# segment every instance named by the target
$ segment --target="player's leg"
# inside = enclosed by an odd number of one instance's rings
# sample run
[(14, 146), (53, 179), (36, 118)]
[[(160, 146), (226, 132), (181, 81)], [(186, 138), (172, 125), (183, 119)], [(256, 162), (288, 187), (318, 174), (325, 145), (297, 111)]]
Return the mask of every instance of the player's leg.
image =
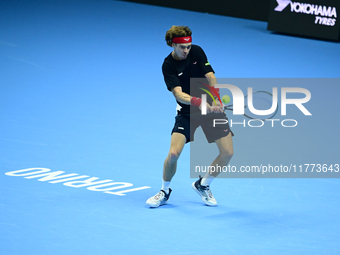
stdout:
[[(219, 150), (219, 154), (216, 159), (215, 159), (211, 165), (212, 166), (218, 166), (222, 167), (220, 168), (221, 170), (223, 166), (227, 166), (232, 157), (234, 153), (233, 147), (232, 136), (231, 132), (226, 136), (216, 140), (215, 142)], [(212, 177), (217, 177), (220, 172), (216, 171), (212, 173), (207, 172), (207, 177), (214, 176)], [(214, 168), (217, 169), (217, 168), (218, 167)]]
[[(219, 154), (212, 163), (211, 166), (215, 166), (210, 169), (223, 169), (224, 166), (227, 166), (233, 155), (233, 145), (232, 138), (233, 134), (230, 129), (228, 121), (215, 127), (214, 123), (214, 118), (222, 119), (224, 118), (228, 120), (225, 114), (223, 113), (218, 116), (215, 115), (211, 117), (202, 118), (201, 126), (204, 132), (209, 143), (215, 142), (219, 150)], [(193, 189), (199, 194), (204, 202), (208, 205), (214, 206), (218, 204), (217, 203), (210, 189), (210, 184), (214, 179), (220, 172), (219, 171), (211, 172), (208, 171), (204, 177), (198, 180), (192, 184)]]
[(177, 167), (177, 162), (181, 153), (186, 142), (186, 136), (180, 133), (174, 132), (171, 137), (171, 141), (170, 148), (169, 152), (164, 162), (163, 171), (163, 176), (162, 187), (160, 191), (154, 196), (149, 198), (146, 202), (150, 207), (157, 207), (163, 205), (167, 203), (171, 192), (170, 186), (170, 182), (175, 174)]
[(168, 182), (170, 182), (174, 175), (175, 175), (177, 167), (177, 162), (181, 153), (186, 142), (186, 137), (182, 134), (176, 132), (172, 134), (171, 141), (170, 149), (168, 154), (164, 162), (163, 173), (163, 181)]
[[(225, 166), (227, 166), (229, 162), (233, 155), (232, 133), (230, 132), (227, 136), (220, 138), (215, 141), (217, 145), (219, 150), (219, 154), (216, 158), (211, 165), (216, 167), (213, 169), (221, 169)], [(210, 185), (213, 180), (219, 173), (218, 171), (211, 173), (208, 171), (204, 178), (201, 178), (192, 184), (193, 189), (200, 195), (204, 203), (210, 206), (216, 206), (217, 202), (212, 193), (210, 187)], [(219, 168), (215, 166), (221, 167)]]
[(189, 115), (178, 114), (176, 117), (176, 121), (174, 127), (172, 131), (170, 149), (168, 154), (164, 162), (163, 169), (162, 187), (160, 191), (154, 196), (148, 199), (146, 203), (152, 207), (158, 207), (159, 205), (166, 204), (168, 200), (171, 193), (170, 182), (175, 174), (177, 167), (177, 162), (183, 149), (184, 145), (192, 139), (192, 135), (197, 125), (191, 125)]

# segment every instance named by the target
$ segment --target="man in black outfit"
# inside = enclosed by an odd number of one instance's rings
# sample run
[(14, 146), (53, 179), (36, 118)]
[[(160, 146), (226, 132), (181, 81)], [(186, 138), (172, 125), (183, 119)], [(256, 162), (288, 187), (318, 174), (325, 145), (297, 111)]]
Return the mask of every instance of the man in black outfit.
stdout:
[[(197, 127), (201, 126), (209, 143), (214, 142), (217, 144), (220, 153), (210, 166), (220, 166), (220, 169), (228, 164), (233, 154), (232, 133), (227, 123), (218, 127), (213, 127), (212, 123), (212, 119), (217, 119), (226, 118), (222, 106), (218, 100), (207, 100), (206, 108), (207, 114), (203, 116), (201, 113), (202, 101), (200, 97), (202, 90), (190, 88), (190, 78), (205, 78), (209, 86), (213, 88), (217, 82), (214, 72), (202, 48), (192, 44), (191, 30), (185, 26), (173, 26), (166, 32), (165, 39), (168, 45), (174, 49), (165, 59), (162, 68), (165, 82), (167, 86), (168, 90), (172, 92), (180, 108), (176, 117), (176, 121), (172, 132), (170, 150), (164, 163), (162, 188), (156, 195), (148, 199), (146, 203), (151, 207), (157, 207), (167, 203), (171, 192), (170, 186), (170, 182), (176, 171), (178, 159), (185, 144), (193, 140), (193, 136)], [(204, 177), (196, 181), (192, 185), (193, 189), (200, 195), (204, 203), (210, 206), (216, 206), (217, 203), (210, 189), (210, 184), (220, 172), (214, 172), (212, 173), (208, 171)]]

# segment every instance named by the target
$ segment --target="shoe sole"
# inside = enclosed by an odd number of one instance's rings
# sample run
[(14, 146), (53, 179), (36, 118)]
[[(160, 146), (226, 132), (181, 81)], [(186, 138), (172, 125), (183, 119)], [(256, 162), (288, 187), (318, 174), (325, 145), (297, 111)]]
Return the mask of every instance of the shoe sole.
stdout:
[(196, 187), (195, 184), (197, 182), (193, 182), (192, 185), (192, 187), (194, 190), (201, 198), (204, 203), (209, 206), (217, 206), (217, 202), (216, 204), (211, 204), (204, 200), (204, 198)]
[(168, 201), (166, 201), (166, 202), (158, 204), (158, 205), (148, 203), (147, 201), (146, 203), (147, 205), (152, 208), (156, 208), (163, 205), (166, 205)]

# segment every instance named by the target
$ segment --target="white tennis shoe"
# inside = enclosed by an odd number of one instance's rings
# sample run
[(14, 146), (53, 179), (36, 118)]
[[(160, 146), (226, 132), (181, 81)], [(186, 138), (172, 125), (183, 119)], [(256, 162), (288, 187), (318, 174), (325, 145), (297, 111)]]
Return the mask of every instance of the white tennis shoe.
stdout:
[(200, 196), (205, 204), (211, 206), (216, 206), (217, 204), (217, 202), (214, 197), (211, 191), (209, 186), (202, 186), (201, 183), (202, 178), (200, 178), (200, 179), (193, 183), (192, 182), (192, 187)]
[(150, 207), (155, 208), (165, 204), (168, 202), (170, 195), (172, 191), (173, 190), (169, 189), (169, 194), (166, 194), (165, 191), (161, 190), (155, 195), (154, 196), (149, 198), (146, 202)]

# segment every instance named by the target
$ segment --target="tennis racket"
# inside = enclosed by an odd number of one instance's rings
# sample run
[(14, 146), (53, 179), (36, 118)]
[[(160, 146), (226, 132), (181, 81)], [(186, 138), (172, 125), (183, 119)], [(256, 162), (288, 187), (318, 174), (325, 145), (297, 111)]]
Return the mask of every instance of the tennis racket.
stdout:
[[(252, 103), (253, 107), (257, 110), (266, 110), (271, 109), (273, 102), (273, 95), (270, 93), (266, 91), (256, 91), (252, 93)], [(244, 106), (244, 116), (251, 119), (259, 119), (261, 120), (270, 119), (274, 117), (278, 111), (278, 104), (277, 102), (276, 109), (273, 113), (266, 115), (259, 115), (252, 113), (247, 105)], [(229, 110), (233, 111), (233, 104), (228, 105), (224, 106), (224, 110)], [(248, 102), (248, 99), (249, 95), (244, 96), (244, 103)]]

